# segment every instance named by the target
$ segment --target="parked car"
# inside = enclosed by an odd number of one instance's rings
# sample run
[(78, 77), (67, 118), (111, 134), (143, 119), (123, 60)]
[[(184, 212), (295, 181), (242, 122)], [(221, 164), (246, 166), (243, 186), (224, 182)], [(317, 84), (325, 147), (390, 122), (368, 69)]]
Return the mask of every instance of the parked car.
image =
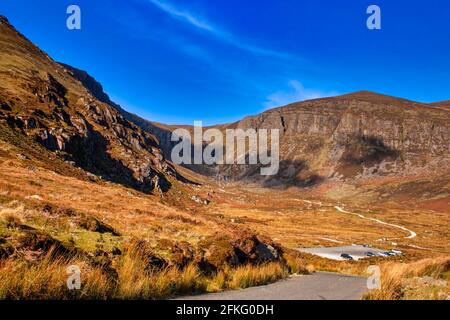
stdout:
[(389, 257), (390, 255), (385, 252), (379, 252), (378, 251), (377, 256), (382, 257)]
[(342, 258), (346, 260), (354, 260), (352, 256), (346, 253), (342, 253), (344, 254), (341, 254), (341, 258)]
[(372, 257), (377, 256), (372, 252), (366, 252), (365, 255), (367, 257)]

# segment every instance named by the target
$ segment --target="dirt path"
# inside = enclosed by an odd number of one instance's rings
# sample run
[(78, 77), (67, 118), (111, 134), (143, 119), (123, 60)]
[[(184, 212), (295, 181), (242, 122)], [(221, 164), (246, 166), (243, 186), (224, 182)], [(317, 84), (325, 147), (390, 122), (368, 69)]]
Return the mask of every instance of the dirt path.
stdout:
[(272, 284), (240, 290), (193, 296), (182, 297), (178, 300), (359, 300), (367, 290), (367, 278), (323, 272), (318, 272), (311, 275), (293, 277)]
[(378, 219), (373, 218), (369, 218), (364, 216), (363, 215), (347, 211), (342, 208), (338, 206), (335, 206), (334, 208), (343, 213), (355, 215), (363, 219), (373, 221), (378, 223), (381, 224), (389, 226), (403, 230), (409, 233), (409, 236), (405, 237), (407, 239), (411, 239), (416, 237), (417, 235), (415, 232), (408, 229), (402, 226), (397, 225), (385, 222)]
[[(373, 218), (369, 218), (363, 215), (356, 213), (348, 211), (338, 206), (334, 206), (335, 209), (342, 213), (351, 214), (359, 217), (366, 220), (373, 221), (377, 223), (381, 224), (400, 229), (409, 233), (409, 235), (404, 239), (412, 239), (416, 237), (417, 233), (402, 226), (385, 222), (378, 219)], [(307, 203), (311, 205), (312, 204), (322, 206), (326, 206), (328, 207), (330, 205), (325, 205), (321, 202), (317, 201), (313, 201), (300, 199), (293, 199), (293, 200)], [(329, 240), (331, 239), (326, 239)]]

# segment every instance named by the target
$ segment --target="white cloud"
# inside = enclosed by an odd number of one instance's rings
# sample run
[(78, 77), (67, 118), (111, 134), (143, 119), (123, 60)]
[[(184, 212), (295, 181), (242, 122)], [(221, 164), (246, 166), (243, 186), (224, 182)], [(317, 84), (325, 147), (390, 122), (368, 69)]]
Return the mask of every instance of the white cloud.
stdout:
[(210, 32), (214, 32), (214, 28), (210, 25), (197, 17), (188, 12), (174, 7), (173, 5), (166, 1), (158, 0), (148, 0), (154, 5), (178, 20), (186, 22), (196, 27)]
[(302, 101), (320, 98), (338, 95), (338, 92), (325, 92), (318, 90), (305, 88), (302, 83), (296, 80), (292, 80), (288, 82), (289, 87), (289, 91), (279, 91), (272, 94), (267, 97), (267, 101), (263, 104), (266, 109), (282, 106), (292, 103)]
[(276, 57), (288, 60), (296, 60), (296, 57), (288, 53), (267, 49), (249, 44), (237, 38), (230, 33), (208, 22), (203, 18), (186, 10), (176, 7), (166, 0), (146, 0), (175, 19), (187, 23), (196, 28), (206, 32), (217, 39), (242, 50), (258, 55)]

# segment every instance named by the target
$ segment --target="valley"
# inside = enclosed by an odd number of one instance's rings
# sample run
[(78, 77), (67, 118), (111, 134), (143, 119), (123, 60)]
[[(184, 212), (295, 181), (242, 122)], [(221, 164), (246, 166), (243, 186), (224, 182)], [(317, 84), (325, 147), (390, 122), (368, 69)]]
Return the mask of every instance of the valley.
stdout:
[[(155, 123), (128, 112), (111, 100), (97, 81), (85, 71), (55, 61), (16, 30), (5, 17), (0, 17), (0, 275), (0, 299), (165, 299), (179, 296), (249, 288), (307, 274), (306, 283), (324, 271), (357, 276), (368, 276), (367, 267), (376, 264), (385, 272), (386, 286), (364, 297), (370, 299), (434, 298), (448, 299), (450, 263), (450, 111), (448, 102), (427, 104), (365, 91), (329, 98), (309, 100), (269, 110), (233, 123), (211, 126), (218, 135), (232, 129), (261, 131), (276, 129), (280, 134), (279, 172), (273, 175), (261, 175), (260, 164), (210, 163), (175, 164), (170, 155), (176, 142), (171, 140), (172, 131), (182, 128), (189, 134), (196, 130), (190, 125), (177, 126)], [(390, 257), (375, 256), (359, 261), (337, 261), (302, 252), (298, 248), (348, 247), (353, 245), (364, 245), (383, 250), (398, 250), (403, 254)], [(80, 291), (71, 291), (66, 288), (67, 266), (78, 265), (84, 279)], [(414, 283), (426, 276), (446, 283), (438, 286)], [(249, 151), (232, 150), (236, 158), (249, 159)], [(209, 144), (203, 139), (198, 151), (203, 151)], [(361, 295), (361, 278), (357, 278)]]

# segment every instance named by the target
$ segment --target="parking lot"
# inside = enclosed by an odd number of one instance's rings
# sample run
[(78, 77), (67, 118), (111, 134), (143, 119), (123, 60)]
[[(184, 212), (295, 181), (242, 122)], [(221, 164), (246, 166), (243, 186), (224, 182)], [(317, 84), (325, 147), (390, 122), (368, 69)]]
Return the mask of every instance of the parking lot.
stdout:
[(353, 246), (329, 247), (305, 248), (297, 248), (299, 251), (316, 255), (321, 257), (330, 259), (335, 260), (358, 260), (370, 257), (371, 256), (389, 256), (387, 253), (391, 255), (396, 255), (401, 253), (399, 252), (394, 252), (387, 250), (379, 249), (371, 247), (360, 245), (351, 245)]

